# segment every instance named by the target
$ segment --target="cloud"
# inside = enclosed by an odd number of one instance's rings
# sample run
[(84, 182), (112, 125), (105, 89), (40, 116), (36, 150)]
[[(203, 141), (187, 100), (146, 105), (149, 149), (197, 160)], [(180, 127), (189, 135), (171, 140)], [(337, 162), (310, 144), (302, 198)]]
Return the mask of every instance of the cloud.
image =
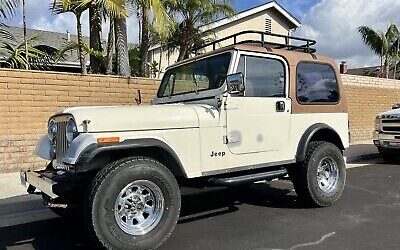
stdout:
[[(27, 24), (28, 28), (65, 33), (69, 30), (73, 34), (77, 34), (76, 19), (73, 13), (66, 13), (55, 15), (51, 13), (50, 8), (53, 1), (51, 0), (28, 0), (27, 3)], [(138, 43), (138, 21), (136, 16), (133, 15), (127, 19), (128, 41), (132, 43)], [(85, 11), (81, 17), (82, 29), (84, 35), (89, 36), (89, 18), (88, 11)], [(20, 13), (6, 23), (11, 25), (22, 26), (22, 18)], [(103, 39), (107, 39), (107, 36), (109, 28), (109, 24), (103, 21)]]
[(400, 9), (400, 1), (396, 0), (381, 0), (377, 1), (365, 0), (322, 0), (321, 2), (313, 6), (305, 15), (302, 20), (303, 26), (294, 34), (318, 40), (317, 45), (318, 53), (330, 56), (338, 61), (346, 60), (350, 67), (357, 67), (379, 65), (379, 58), (371, 52), (367, 46), (365, 46), (357, 29), (359, 26), (366, 25), (381, 30), (385, 30), (390, 22), (400, 24), (400, 15), (397, 14)]

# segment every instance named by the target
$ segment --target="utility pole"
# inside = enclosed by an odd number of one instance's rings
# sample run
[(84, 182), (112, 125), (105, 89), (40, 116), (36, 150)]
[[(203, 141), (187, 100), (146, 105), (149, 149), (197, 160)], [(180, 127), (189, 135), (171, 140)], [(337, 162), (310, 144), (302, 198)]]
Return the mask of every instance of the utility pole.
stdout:
[(27, 0), (22, 0), (23, 14), (23, 30), (24, 34), (25, 52), (26, 68), (28, 71), (29, 67), (29, 63), (28, 48), (27, 32), (26, 17), (26, 6), (25, 1)]

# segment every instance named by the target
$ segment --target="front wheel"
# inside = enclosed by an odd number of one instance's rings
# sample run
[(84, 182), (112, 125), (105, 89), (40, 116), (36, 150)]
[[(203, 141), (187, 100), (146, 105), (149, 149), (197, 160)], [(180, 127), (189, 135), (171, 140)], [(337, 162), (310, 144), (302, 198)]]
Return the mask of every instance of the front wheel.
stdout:
[(121, 160), (109, 165), (96, 176), (90, 192), (89, 201), (87, 208), (88, 225), (95, 237), (102, 245), (108, 249), (154, 249), (164, 243), (171, 233), (176, 225), (179, 215), (181, 203), (181, 199), (179, 187), (175, 178), (172, 174), (164, 165), (150, 158), (140, 158), (136, 157)]
[(320, 141), (314, 141), (316, 142), (311, 142), (307, 154), (306, 159), (303, 163), (299, 163), (290, 170), (290, 176), (298, 196), (301, 200), (312, 206), (326, 207), (332, 205), (339, 199), (343, 192), (346, 180), (346, 167), (342, 153), (338, 147), (331, 143)]

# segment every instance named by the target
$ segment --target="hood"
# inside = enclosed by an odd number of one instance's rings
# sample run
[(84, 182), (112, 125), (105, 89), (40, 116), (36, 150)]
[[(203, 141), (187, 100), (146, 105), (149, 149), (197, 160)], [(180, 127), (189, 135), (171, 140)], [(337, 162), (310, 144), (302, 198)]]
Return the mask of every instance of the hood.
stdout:
[(380, 117), (385, 116), (395, 116), (400, 117), (400, 109), (394, 109), (392, 110), (391, 110), (384, 112), (379, 115)]
[(72, 114), (78, 126), (79, 132), (85, 132), (83, 121), (87, 120), (90, 121), (87, 127), (87, 132), (131, 131), (142, 130), (185, 128), (195, 128), (199, 127), (199, 117), (196, 111), (195, 105), (188, 105), (179, 104), (175, 105), (128, 106), (105, 106), (79, 107), (67, 108), (59, 111), (56, 115), (68, 114)]

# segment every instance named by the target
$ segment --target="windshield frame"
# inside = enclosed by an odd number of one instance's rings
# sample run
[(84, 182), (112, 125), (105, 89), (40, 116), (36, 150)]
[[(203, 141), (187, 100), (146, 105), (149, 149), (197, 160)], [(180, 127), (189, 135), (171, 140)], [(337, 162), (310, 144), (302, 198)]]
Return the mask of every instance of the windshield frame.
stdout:
[(235, 61), (235, 50), (228, 50), (226, 51), (222, 51), (218, 53), (212, 54), (206, 56), (193, 58), (192, 60), (169, 67), (163, 76), (159, 87), (154, 100), (156, 104), (157, 103), (172, 103), (188, 101), (196, 100), (201, 99), (207, 99), (218, 96), (222, 94), (226, 88), (226, 84), (225, 80), (218, 88), (203, 89), (196, 91), (192, 91), (188, 92), (162, 96), (160, 92), (163, 86), (163, 82), (167, 79), (164, 79), (169, 75), (168, 73), (175, 68), (184, 66), (203, 60), (225, 54), (230, 54), (230, 59), (227, 72), (226, 74), (229, 75), (232, 71)]

